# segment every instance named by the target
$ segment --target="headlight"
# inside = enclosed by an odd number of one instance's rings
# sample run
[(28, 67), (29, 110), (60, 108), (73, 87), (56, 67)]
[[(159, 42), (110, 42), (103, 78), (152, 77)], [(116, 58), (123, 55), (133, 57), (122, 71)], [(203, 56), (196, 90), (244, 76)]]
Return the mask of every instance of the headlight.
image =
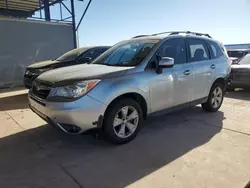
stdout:
[(71, 85), (59, 87), (55, 88), (54, 91), (52, 91), (51, 97), (58, 97), (71, 98), (75, 98), (83, 96), (85, 94), (97, 85), (100, 80), (91, 80), (87, 81), (84, 81), (76, 83)]

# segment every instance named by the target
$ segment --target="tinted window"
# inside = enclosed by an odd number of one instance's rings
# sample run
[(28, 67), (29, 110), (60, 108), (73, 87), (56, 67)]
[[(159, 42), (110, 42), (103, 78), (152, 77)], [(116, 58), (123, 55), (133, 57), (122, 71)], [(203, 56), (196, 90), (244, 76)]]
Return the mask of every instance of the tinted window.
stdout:
[(195, 39), (189, 38), (187, 39), (189, 50), (189, 54), (190, 62), (202, 61), (210, 59), (209, 58), (208, 51), (205, 41), (199, 39)]
[(185, 40), (182, 38), (173, 38), (175, 39), (170, 39), (163, 43), (161, 47), (159, 48), (158, 53), (161, 57), (170, 57), (174, 59), (174, 63), (177, 64), (187, 63), (186, 62), (186, 53)]
[(206, 41), (208, 45), (210, 52), (212, 60), (213, 59), (217, 58), (223, 55), (222, 49), (220, 48), (218, 44), (212, 41)]

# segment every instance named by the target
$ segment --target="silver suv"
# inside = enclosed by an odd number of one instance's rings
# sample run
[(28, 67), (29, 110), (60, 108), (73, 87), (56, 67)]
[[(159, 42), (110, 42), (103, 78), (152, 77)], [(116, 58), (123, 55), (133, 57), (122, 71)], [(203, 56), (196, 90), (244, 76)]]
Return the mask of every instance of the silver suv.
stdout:
[(230, 72), (230, 62), (226, 54), (224, 46), (220, 43), (212, 39), (209, 35), (205, 34), (189, 32), (167, 32), (158, 34), (138, 36), (128, 40), (116, 44), (96, 59), (92, 64), (84, 65), (78, 65), (49, 71), (39, 76), (34, 82), (32, 88), (29, 92), (29, 96), (30, 108), (41, 117), (51, 124), (70, 134), (79, 134), (91, 128), (98, 128), (103, 131), (105, 136), (113, 142), (120, 144), (125, 143), (133, 139), (140, 130), (142, 121), (149, 115), (157, 112), (164, 111), (169, 112), (177, 109), (201, 104), (204, 109), (209, 112), (214, 112), (218, 110), (222, 104), (224, 93), (227, 83), (227, 78)]

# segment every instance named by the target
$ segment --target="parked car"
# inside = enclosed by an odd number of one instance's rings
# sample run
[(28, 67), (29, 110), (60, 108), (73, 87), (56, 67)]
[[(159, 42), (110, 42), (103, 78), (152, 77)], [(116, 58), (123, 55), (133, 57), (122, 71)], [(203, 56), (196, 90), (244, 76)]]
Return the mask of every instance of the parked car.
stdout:
[(201, 104), (204, 109), (209, 112), (216, 112), (220, 107), (222, 103), (225, 90), (230, 69), (226, 52), (223, 46), (208, 35), (198, 33), (186, 32), (169, 32), (162, 34), (155, 34), (147, 36), (139, 36), (126, 41), (121, 42), (112, 47), (100, 56), (89, 65), (78, 65), (50, 71), (41, 75), (35, 80), (32, 88), (29, 92), (29, 98), (30, 108), (41, 117), (51, 124), (55, 125), (65, 132), (71, 134), (79, 134), (91, 128), (99, 128), (110, 141), (120, 144), (125, 143), (133, 139), (140, 130), (142, 121), (150, 115), (161, 112), (169, 112), (178, 109)]
[(227, 53), (231, 60), (233, 64), (235, 63), (240, 59), (245, 56), (245, 55), (250, 53), (250, 49), (229, 49), (228, 48)]
[(231, 72), (229, 80), (229, 89), (240, 88), (250, 88), (250, 54), (248, 54), (246, 55), (235, 63), (231, 65)]
[(39, 76), (40, 74), (50, 70), (62, 67), (70, 66), (78, 64), (90, 63), (92, 61), (104, 52), (109, 48), (111, 47), (107, 46), (99, 46), (97, 47), (86, 47), (75, 49), (72, 50), (66, 53), (54, 60), (50, 60), (36, 63), (29, 66), (26, 69), (23, 82), (26, 88), (30, 89), (32, 85), (33, 80)]
[(238, 63), (237, 62), (239, 59), (240, 58), (230, 57), (229, 56), (229, 60), (231, 61), (231, 65), (232, 64)]

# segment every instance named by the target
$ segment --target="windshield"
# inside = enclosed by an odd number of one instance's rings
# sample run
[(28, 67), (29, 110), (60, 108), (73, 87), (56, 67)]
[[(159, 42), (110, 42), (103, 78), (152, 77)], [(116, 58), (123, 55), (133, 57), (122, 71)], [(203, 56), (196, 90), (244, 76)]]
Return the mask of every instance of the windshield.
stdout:
[(89, 49), (87, 48), (77, 48), (79, 49), (74, 49), (64, 54), (55, 60), (60, 61), (69, 61), (74, 60), (81, 54), (87, 50)]
[(229, 51), (227, 52), (229, 57), (243, 58), (242, 57), (244, 56), (246, 52), (244, 51), (240, 51), (234, 50), (236, 51)]
[(242, 58), (242, 59), (237, 62), (237, 64), (242, 64), (240, 65), (246, 64), (250, 64), (250, 54), (247, 54), (247, 55)]
[(149, 53), (154, 46), (155, 44), (159, 42), (159, 40), (137, 40), (133, 41), (128, 41), (120, 43), (119, 43), (111, 48), (103, 54), (93, 61), (93, 64), (103, 64), (113, 66), (135, 66), (141, 63), (141, 62)]

